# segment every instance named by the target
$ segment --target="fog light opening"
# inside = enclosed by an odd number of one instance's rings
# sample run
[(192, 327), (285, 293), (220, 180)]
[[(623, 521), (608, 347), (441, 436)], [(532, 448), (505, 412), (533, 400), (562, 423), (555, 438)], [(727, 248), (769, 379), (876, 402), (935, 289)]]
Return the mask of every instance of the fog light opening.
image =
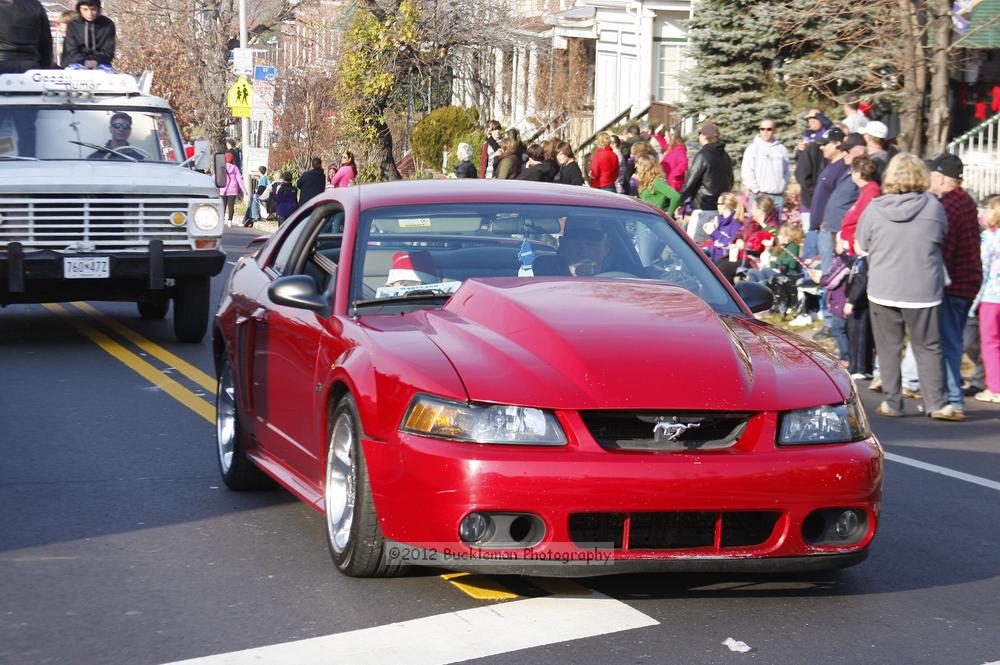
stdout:
[(861, 519), (856, 510), (849, 510), (842, 511), (835, 524), (834, 531), (838, 537), (845, 540), (854, 536), (861, 523)]
[(512, 520), (509, 527), (510, 538), (517, 543), (522, 543), (527, 540), (531, 532), (533, 526), (533, 522), (531, 518), (527, 516), (520, 516)]
[(802, 532), (804, 540), (809, 543), (816, 543), (822, 540), (826, 527), (825, 520), (820, 510), (809, 515), (803, 523)]
[(492, 524), (492, 519), (482, 513), (474, 512), (463, 518), (459, 526), (459, 534), (462, 541), (467, 544), (473, 544), (481, 542), (486, 536)]

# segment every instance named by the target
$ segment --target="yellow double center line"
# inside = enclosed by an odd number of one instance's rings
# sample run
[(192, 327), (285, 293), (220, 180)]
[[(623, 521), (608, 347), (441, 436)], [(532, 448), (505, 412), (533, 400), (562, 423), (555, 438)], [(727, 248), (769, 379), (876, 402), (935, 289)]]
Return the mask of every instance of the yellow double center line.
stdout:
[[(215, 406), (170, 377), (161, 369), (146, 361), (87, 321), (58, 304), (44, 304), (45, 308), (61, 318), (117, 360), (211, 423), (215, 423)], [(181, 358), (147, 339), (143, 336), (84, 302), (72, 302), (72, 306), (154, 358), (177, 371), (213, 396), (216, 389), (216, 380)], [(500, 601), (518, 598), (519, 594), (505, 587), (503, 583), (493, 577), (466, 573), (447, 573), (440, 577), (460, 591), (477, 600)], [(555, 595), (573, 595), (589, 593), (587, 589), (571, 582), (560, 580), (536, 580), (535, 586)]]
[[(210, 423), (215, 424), (215, 406), (167, 375), (163, 371), (143, 359), (80, 317), (74, 316), (62, 306), (57, 304), (44, 304), (45, 308), (59, 316), (110, 355), (137, 373)], [(173, 368), (211, 394), (215, 393), (216, 383), (213, 378), (181, 358), (152, 342), (110, 317), (100, 312), (85, 302), (73, 302), (73, 306), (121, 336), (151, 356)]]

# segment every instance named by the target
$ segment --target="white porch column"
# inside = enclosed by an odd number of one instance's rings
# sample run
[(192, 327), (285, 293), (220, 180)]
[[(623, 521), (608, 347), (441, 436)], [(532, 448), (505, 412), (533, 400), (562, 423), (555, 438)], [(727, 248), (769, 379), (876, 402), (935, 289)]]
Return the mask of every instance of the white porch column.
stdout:
[(537, 45), (532, 42), (528, 47), (528, 69), (525, 116), (534, 116), (536, 112), (537, 91), (538, 81), (537, 71), (538, 65), (538, 58)]
[(638, 111), (648, 106), (656, 89), (655, 79), (656, 75), (658, 54), (654, 47), (654, 27), (655, 13), (644, 9), (640, 9), (639, 30), (637, 37), (637, 46), (640, 71), (639, 76), (640, 85), (637, 93), (638, 97), (634, 102), (634, 110)]

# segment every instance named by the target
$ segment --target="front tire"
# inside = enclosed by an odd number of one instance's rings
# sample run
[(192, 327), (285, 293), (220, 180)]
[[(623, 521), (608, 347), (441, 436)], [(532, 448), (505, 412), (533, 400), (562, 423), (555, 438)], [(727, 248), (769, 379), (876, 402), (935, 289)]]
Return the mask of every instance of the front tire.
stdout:
[(274, 486), (274, 482), (255, 465), (246, 455), (246, 439), (239, 421), (238, 392), (231, 364), (227, 357), (221, 364), (217, 386), (216, 403), (217, 456), (222, 479), (228, 488), (238, 491), (268, 489)]
[(187, 343), (196, 343), (201, 341), (206, 333), (209, 319), (210, 281), (207, 276), (178, 278), (175, 285), (174, 298), (174, 311), (173, 322), (175, 335), (180, 342)]
[(324, 495), (325, 520), (328, 544), (332, 558), (341, 572), (352, 577), (387, 577), (401, 574), (405, 569), (404, 565), (390, 563), (386, 559), (384, 542), (375, 512), (370, 483), (362, 445), (358, 434), (360, 421), (353, 398), (347, 394), (338, 404), (333, 413), (326, 464)]

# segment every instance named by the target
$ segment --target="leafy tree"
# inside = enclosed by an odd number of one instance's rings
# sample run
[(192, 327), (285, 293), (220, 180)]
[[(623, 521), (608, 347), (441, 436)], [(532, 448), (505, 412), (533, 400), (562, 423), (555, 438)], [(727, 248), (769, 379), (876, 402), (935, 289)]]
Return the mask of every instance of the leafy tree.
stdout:
[(393, 138), (389, 123), (392, 107), (402, 97), (400, 90), (410, 84), (412, 78), (436, 81), (452, 51), (481, 46), (485, 34), (494, 43), (510, 30), (505, 5), (488, 0), (358, 0), (353, 6), (350, 22), (343, 39), (338, 63), (337, 106), (340, 114), (339, 129), (367, 148), (369, 160), (379, 164), (382, 179), (396, 179), (400, 177), (393, 155)]
[(448, 106), (436, 109), (424, 117), (414, 128), (411, 140), (413, 152), (421, 161), (438, 169), (442, 168), (442, 158), (445, 151), (454, 151), (457, 144), (468, 135), (475, 133), (479, 124), (478, 111), (454, 106)]

